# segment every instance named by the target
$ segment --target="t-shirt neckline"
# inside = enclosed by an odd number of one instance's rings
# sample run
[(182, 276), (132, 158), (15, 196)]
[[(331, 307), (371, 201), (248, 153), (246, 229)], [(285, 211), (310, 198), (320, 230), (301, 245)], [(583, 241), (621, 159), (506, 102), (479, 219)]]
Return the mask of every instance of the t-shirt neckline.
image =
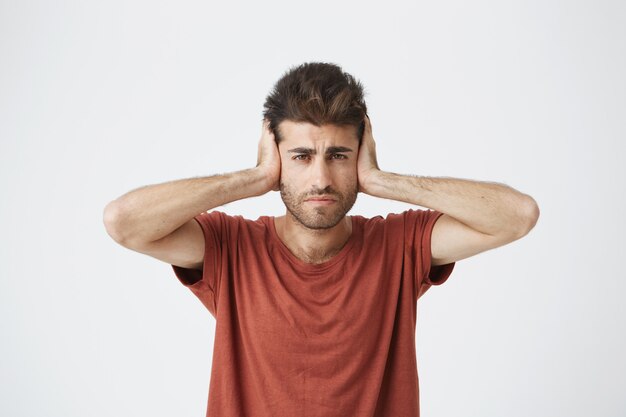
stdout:
[(360, 223), (354, 216), (347, 216), (350, 218), (352, 225), (352, 231), (350, 236), (340, 251), (330, 259), (322, 263), (316, 264), (308, 263), (296, 257), (282, 241), (278, 235), (275, 225), (275, 216), (268, 216), (269, 222), (268, 227), (270, 230), (271, 241), (295, 267), (301, 270), (309, 272), (320, 272), (331, 268), (343, 260), (350, 251), (359, 237), (361, 232)]

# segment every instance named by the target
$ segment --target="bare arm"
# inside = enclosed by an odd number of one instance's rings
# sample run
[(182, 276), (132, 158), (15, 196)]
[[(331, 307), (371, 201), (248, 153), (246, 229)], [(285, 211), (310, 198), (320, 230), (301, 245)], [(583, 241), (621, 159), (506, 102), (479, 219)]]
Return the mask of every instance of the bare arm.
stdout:
[(375, 196), (410, 203), (442, 212), (483, 234), (495, 236), (502, 235), (506, 237), (517, 238), (526, 234), (536, 223), (538, 210), (533, 198), (504, 184), (446, 177), (409, 176), (382, 171), (376, 175), (371, 175), (370, 193)]
[(108, 204), (105, 209), (104, 218), (108, 233), (118, 242), (148, 242), (158, 240), (169, 234), (200, 213), (236, 200), (264, 194), (267, 190), (265, 178), (257, 168), (253, 168), (227, 174), (176, 180), (160, 184), (145, 186), (129, 192)]
[(431, 248), (433, 265), (447, 264), (511, 242), (524, 236), (535, 226), (539, 216), (539, 209), (535, 200), (530, 196), (503, 184), (445, 177), (408, 176), (382, 171), (378, 167), (370, 120), (366, 116), (365, 123), (365, 131), (359, 152), (358, 171), (360, 191), (378, 197), (406, 202), (435, 210), (444, 213), (436, 222), (432, 231)]
[(226, 174), (177, 180), (160, 184), (144, 186), (129, 192), (112, 201), (105, 207), (103, 220), (107, 231), (114, 240), (126, 247), (135, 248), (143, 247), (148, 243), (161, 240), (191, 221), (200, 213), (230, 202), (250, 197), (262, 195), (269, 191), (278, 189), (278, 181), (280, 174), (280, 158), (273, 136), (264, 122), (261, 139), (259, 143), (257, 167)]

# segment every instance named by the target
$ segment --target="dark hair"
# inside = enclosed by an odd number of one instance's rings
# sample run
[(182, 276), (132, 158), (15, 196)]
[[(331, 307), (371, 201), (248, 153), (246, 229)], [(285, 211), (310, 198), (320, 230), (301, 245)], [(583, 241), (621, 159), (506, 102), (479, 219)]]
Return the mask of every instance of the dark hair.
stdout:
[(267, 97), (264, 104), (263, 117), (268, 120), (270, 129), (274, 134), (277, 144), (282, 140), (278, 127), (282, 121), (306, 122), (319, 126), (324, 124), (349, 125), (357, 127), (357, 136), (360, 144), (364, 129), (363, 119), (367, 113), (367, 108), (364, 99), (364, 90), (362, 84), (351, 75), (345, 72), (337, 64), (321, 62), (309, 62), (290, 68), (275, 84), (272, 91)]

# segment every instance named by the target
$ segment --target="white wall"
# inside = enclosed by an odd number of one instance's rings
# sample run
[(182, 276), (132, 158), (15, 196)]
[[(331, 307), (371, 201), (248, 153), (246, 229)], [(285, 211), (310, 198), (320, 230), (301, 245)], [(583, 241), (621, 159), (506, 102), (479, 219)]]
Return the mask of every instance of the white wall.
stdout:
[[(545, 1), (347, 2), (248, 2), (76, 1), (3, 1), (0, 5), (0, 228), (2, 235), (0, 265), (0, 416), (200, 416), (205, 414), (215, 321), (197, 299), (177, 281), (169, 265), (119, 246), (106, 234), (101, 215), (106, 203), (140, 185), (237, 170), (255, 165), (263, 100), (275, 81), (292, 65), (315, 60), (335, 62), (364, 82), (380, 167), (393, 172), (502, 182), (536, 198), (542, 213), (534, 231), (519, 241), (459, 262), (448, 282), (420, 298), (417, 345), (423, 416), (622, 416), (626, 408), (625, 307), (626, 275), (619, 262), (624, 256), (626, 93), (626, 7), (622, 1)], [(261, 214), (280, 215), (284, 210), (277, 192), (228, 205), (223, 211), (255, 218)], [(360, 196), (352, 212), (369, 216), (407, 209), (408, 205)]]

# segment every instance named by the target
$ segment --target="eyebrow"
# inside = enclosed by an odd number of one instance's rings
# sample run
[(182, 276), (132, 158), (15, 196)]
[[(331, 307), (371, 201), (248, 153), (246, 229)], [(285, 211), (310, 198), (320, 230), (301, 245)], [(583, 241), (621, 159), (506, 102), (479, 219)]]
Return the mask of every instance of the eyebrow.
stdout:
[[(354, 152), (351, 148), (340, 146), (331, 146), (326, 149), (326, 154), (330, 154), (346, 152)], [(304, 154), (313, 155), (317, 153), (315, 149), (311, 148), (301, 147), (288, 150), (289, 153), (297, 153)]]

